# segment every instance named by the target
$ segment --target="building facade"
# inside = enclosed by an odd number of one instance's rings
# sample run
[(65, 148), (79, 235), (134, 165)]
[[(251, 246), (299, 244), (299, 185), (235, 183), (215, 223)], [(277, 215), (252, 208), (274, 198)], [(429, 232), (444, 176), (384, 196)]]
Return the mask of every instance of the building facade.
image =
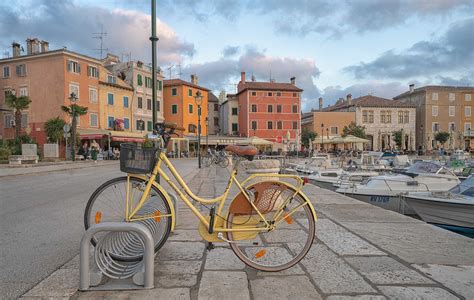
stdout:
[(234, 94), (226, 94), (226, 100), (221, 104), (220, 109), (220, 125), (222, 135), (235, 136), (239, 136), (239, 116), (238, 112), (239, 106), (238, 97)]
[(302, 125), (301, 124), (302, 128), (317, 133), (319, 137), (322, 135), (330, 137), (341, 136), (343, 132), (343, 128), (351, 123), (356, 121), (356, 116), (355, 112), (337, 112), (315, 111), (304, 113), (301, 121)]
[(242, 72), (240, 81), (237, 87), (237, 96), (239, 104), (238, 114), (239, 118), (239, 132), (241, 136), (246, 137), (256, 136), (270, 141), (279, 143), (286, 142), (293, 149), (299, 148), (301, 131), (301, 94), (303, 90), (296, 86), (294, 77), (290, 78), (290, 83), (264, 82), (246, 81), (245, 72)]
[(220, 123), (219, 118), (220, 120), (219, 108), (220, 106), (218, 97), (217, 97), (211, 92), (209, 92), (208, 97), (208, 112), (207, 121), (208, 133), (211, 135), (216, 135), (220, 133)]
[[(132, 108), (134, 121), (131, 125), (132, 131), (141, 133), (146, 132), (150, 132), (153, 130), (152, 117), (152, 74), (150, 66), (139, 61), (120, 62), (117, 56), (109, 54), (108, 55), (104, 62), (106, 68), (112, 72), (115, 76), (120, 77), (127, 83), (132, 86), (134, 90), (134, 94), (131, 100), (130, 107)], [(157, 87), (156, 99), (156, 110), (157, 122), (164, 122), (163, 103), (163, 80), (164, 76), (160, 70), (156, 73), (157, 78), (156, 89)]]
[[(416, 106), (416, 145), (417, 149), (433, 150), (439, 147), (444, 147), (447, 149), (474, 149), (474, 134), (472, 127), (474, 120), (472, 116), (474, 92), (474, 87), (433, 86), (426, 86), (414, 89), (414, 85), (410, 85), (410, 89), (406, 92), (394, 97), (395, 102), (408, 103)], [(450, 132), (450, 137), (448, 141), (445, 145), (438, 145), (435, 139), (435, 135), (439, 132)]]
[(401, 150), (415, 151), (416, 127), (416, 107), (412, 104), (399, 102), (392, 100), (369, 95), (354, 99), (349, 93), (345, 101), (339, 101), (339, 103), (323, 110), (333, 112), (351, 112), (355, 113), (355, 123), (365, 127), (366, 138), (369, 140), (368, 149), (381, 151), (385, 150), (398, 148), (394, 139), (394, 132), (398, 131), (402, 131), (402, 141)]
[(14, 137), (13, 112), (5, 111), (9, 109), (5, 103), (6, 95), (14, 91), (17, 96), (27, 95), (32, 101), (28, 109), (23, 112), (22, 131), (27, 133), (41, 145), (47, 142), (44, 126), (45, 122), (52, 118), (60, 117), (70, 124), (70, 119), (61, 109), (61, 105), (70, 105), (69, 97), (73, 92), (77, 97), (77, 104), (88, 108), (88, 113), (78, 119), (78, 128), (91, 128), (91, 115), (97, 114), (97, 124), (100, 124), (99, 105), (98, 96), (99, 92), (99, 69), (101, 64), (99, 60), (64, 49), (50, 51), (47, 42), (41, 42), (37, 39), (27, 39), (27, 55), (21, 55), (19, 43), (13, 43), (13, 57), (0, 60), (0, 68), (2, 75), (0, 79), (0, 109), (0, 116), (2, 121), (0, 125), (0, 136), (5, 139), (10, 139)]

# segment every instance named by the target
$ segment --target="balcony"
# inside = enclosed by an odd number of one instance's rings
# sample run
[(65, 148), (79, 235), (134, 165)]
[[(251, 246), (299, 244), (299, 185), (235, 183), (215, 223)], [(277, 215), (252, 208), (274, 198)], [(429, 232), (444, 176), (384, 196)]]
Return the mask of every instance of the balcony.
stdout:
[(474, 130), (467, 130), (465, 131), (464, 132), (464, 137), (474, 137)]

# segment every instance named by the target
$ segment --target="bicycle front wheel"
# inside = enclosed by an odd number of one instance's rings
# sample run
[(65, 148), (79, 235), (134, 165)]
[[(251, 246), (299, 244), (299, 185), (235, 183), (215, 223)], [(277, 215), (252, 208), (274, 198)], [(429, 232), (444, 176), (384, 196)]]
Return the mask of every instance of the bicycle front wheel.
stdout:
[(218, 165), (222, 168), (227, 168), (229, 164), (229, 160), (228, 157), (227, 157), (223, 156), (225, 157), (220, 157), (219, 160)]
[[(311, 247), (315, 236), (315, 217), (302, 194), (294, 189), (278, 182), (264, 182), (255, 184), (248, 188), (254, 199), (250, 199), (269, 223), (278, 223), (272, 231), (231, 231), (227, 233), (231, 248), (242, 261), (249, 266), (262, 271), (274, 272), (283, 270), (291, 267), (298, 263), (304, 257)], [(235, 230), (256, 227), (264, 228), (266, 224), (253, 208), (244, 196), (240, 194), (230, 203), (227, 227)]]
[[(84, 224), (86, 230), (95, 224), (106, 222), (124, 222), (126, 219), (126, 197), (128, 188), (129, 203), (137, 204), (141, 197), (145, 189), (146, 183), (143, 179), (130, 177), (128, 182), (126, 177), (120, 177), (108, 181), (101, 186), (93, 193), (88, 202), (85, 210), (84, 219)], [(152, 186), (145, 203), (136, 214), (137, 220), (141, 216), (154, 216), (135, 221), (142, 224), (149, 229), (154, 239), (155, 247), (155, 253), (159, 250), (166, 241), (171, 231), (171, 210), (164, 196), (156, 187)], [(108, 249), (111, 256), (120, 261), (134, 261), (141, 260), (143, 255), (140, 238), (136, 234), (132, 233), (120, 232), (115, 235), (116, 239), (113, 249)], [(96, 246), (98, 240), (108, 233), (97, 233), (90, 242)]]

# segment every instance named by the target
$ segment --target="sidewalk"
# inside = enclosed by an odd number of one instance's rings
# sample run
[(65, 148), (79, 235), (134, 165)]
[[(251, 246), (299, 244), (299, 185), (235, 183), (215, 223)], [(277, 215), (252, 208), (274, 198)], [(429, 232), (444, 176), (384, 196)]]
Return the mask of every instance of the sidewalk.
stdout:
[[(226, 244), (221, 244), (209, 253), (197, 231), (197, 221), (181, 204), (178, 208), (179, 214), (176, 231), (160, 251), (155, 260), (155, 288), (151, 290), (129, 291), (100, 291), (78, 292), (79, 276), (79, 260), (77, 256), (24, 295), (23, 299), (47, 298), (104, 299), (297, 299), (456, 299), (474, 299), (474, 240), (444, 230), (417, 220), (358, 201), (308, 184), (304, 190), (314, 204), (318, 215), (316, 239), (309, 253), (297, 266), (279, 273), (263, 273), (247, 267), (237, 258)], [(228, 175), (226, 170), (208, 168), (190, 174), (186, 180), (191, 183), (191, 188), (202, 196), (214, 196), (222, 191)]]
[(32, 166), (24, 167), (10, 167), (7, 165), (0, 165), (0, 177), (8, 176), (25, 175), (40, 173), (55, 171), (67, 170), (84, 168), (98, 166), (110, 165), (119, 163), (119, 160), (103, 160), (95, 162), (89, 160), (87, 161), (78, 161), (74, 162), (70, 161), (48, 162), (41, 162), (36, 165)]

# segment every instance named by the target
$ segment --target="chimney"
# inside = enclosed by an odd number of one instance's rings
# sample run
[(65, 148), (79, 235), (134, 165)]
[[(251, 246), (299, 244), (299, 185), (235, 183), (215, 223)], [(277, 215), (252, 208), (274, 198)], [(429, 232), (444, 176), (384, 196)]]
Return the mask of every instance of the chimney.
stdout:
[(291, 77), (290, 80), (291, 84), (294, 85), (295, 85), (295, 80), (296, 78), (295, 77)]
[(36, 54), (40, 53), (41, 48), (41, 44), (39, 40), (36, 38), (35, 38), (31, 40), (32, 44), (32, 54)]
[(321, 97), (319, 97), (318, 101), (319, 99), (319, 111), (322, 111), (323, 107), (323, 98)]
[(409, 87), (410, 94), (411, 93), (415, 92), (414, 91), (414, 84), (410, 84)]
[(28, 38), (26, 41), (27, 47), (27, 55), (31, 55), (33, 53), (32, 49), (33, 39)]
[(192, 74), (191, 77), (191, 83), (195, 85), (198, 85), (198, 76), (196, 74)]
[(347, 102), (348, 104), (352, 104), (352, 95), (350, 94), (349, 93), (346, 97)]
[(242, 71), (241, 74), (241, 82), (244, 83), (245, 83), (246, 79), (246, 76), (245, 71)]
[(12, 43), (12, 47), (13, 57), (21, 56), (20, 55), (21, 47), (19, 43), (14, 42)]
[(42, 54), (44, 52), (48, 52), (49, 50), (49, 42), (43, 40), (42, 42), (41, 40), (41, 50)]

